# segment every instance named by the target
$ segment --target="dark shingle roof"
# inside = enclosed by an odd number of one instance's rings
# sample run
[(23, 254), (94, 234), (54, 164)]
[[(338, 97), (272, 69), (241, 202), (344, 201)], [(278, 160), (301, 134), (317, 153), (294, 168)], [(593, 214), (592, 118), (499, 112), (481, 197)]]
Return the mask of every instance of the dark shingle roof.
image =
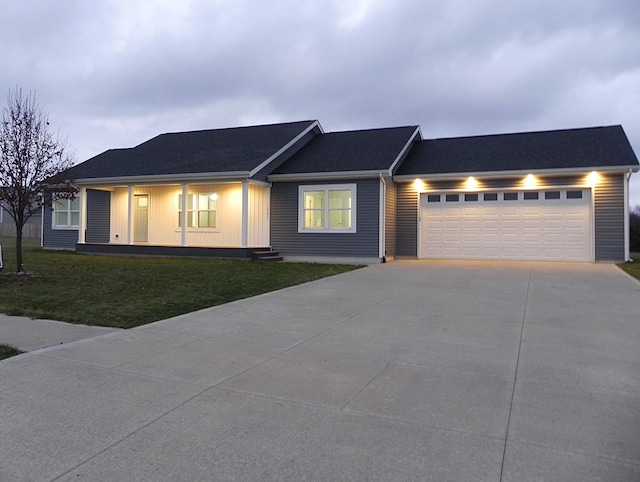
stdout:
[(246, 172), (256, 168), (310, 126), (317, 121), (303, 121), (288, 123), (162, 134), (133, 148), (108, 150), (72, 168), (71, 175), (76, 179), (102, 178), (199, 173)]
[(622, 166), (638, 166), (638, 161), (621, 126), (614, 126), (480, 136), (427, 140), (417, 143), (398, 170), (397, 175), (422, 175), (511, 171), (581, 168), (591, 169)]
[(327, 133), (317, 136), (312, 140), (300, 151), (271, 174), (297, 174), (354, 171), (381, 171), (389, 169), (402, 150), (416, 131), (417, 125), (407, 127), (387, 128)]

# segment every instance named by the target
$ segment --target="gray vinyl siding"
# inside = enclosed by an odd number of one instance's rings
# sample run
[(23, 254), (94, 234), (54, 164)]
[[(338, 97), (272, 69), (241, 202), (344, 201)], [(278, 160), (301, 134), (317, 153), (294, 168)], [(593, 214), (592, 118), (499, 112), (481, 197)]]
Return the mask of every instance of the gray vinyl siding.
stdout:
[[(364, 257), (379, 257), (379, 236), (380, 182), (378, 178), (352, 181), (318, 181), (301, 183), (295, 182), (275, 182), (271, 190), (271, 238), (272, 248), (284, 256)], [(298, 185), (345, 184), (353, 184), (357, 184), (356, 201), (356, 233), (298, 233), (298, 227)]]
[(396, 183), (396, 204), (397, 208), (396, 221), (396, 256), (401, 257), (417, 257), (418, 233), (418, 197), (412, 183)]
[(52, 220), (53, 210), (51, 206), (46, 206), (43, 211), (43, 226), (42, 245), (44, 248), (63, 249), (74, 249), (78, 241), (78, 229), (52, 229)]
[(385, 256), (391, 257), (395, 257), (396, 253), (396, 187), (394, 182), (390, 179), (386, 180), (385, 199)]
[(252, 179), (266, 182), (269, 174), (279, 167), (305, 146), (310, 141), (319, 134), (316, 128), (306, 134), (286, 151), (280, 155), (277, 159), (270, 163), (257, 173)]
[(624, 183), (626, 182), (624, 174), (611, 174), (602, 176), (594, 191), (595, 227), (595, 261), (624, 261), (625, 257), (624, 204)]
[(110, 240), (110, 221), (111, 193), (107, 191), (89, 189), (87, 192), (87, 221), (85, 239), (86, 243), (108, 243)]

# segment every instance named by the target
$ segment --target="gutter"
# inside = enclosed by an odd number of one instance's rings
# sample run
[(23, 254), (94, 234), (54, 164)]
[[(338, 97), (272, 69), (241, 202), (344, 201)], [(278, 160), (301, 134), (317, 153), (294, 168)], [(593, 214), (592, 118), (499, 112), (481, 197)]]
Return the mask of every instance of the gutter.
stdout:
[(227, 172), (193, 173), (152, 175), (117, 177), (87, 178), (76, 179), (74, 184), (81, 185), (114, 185), (137, 184), (160, 184), (181, 183), (187, 181), (216, 180), (225, 181), (235, 180), (240, 181), (249, 177), (250, 171), (230, 171)]
[(473, 171), (454, 173), (416, 174), (407, 174), (394, 176), (394, 180), (399, 182), (408, 181), (413, 181), (417, 178), (425, 180), (457, 180), (471, 176), (486, 179), (497, 179), (524, 176), (528, 174), (545, 175), (561, 175), (583, 173), (591, 171), (595, 171), (604, 173), (625, 172), (636, 172), (640, 170), (640, 166), (614, 166), (606, 167), (588, 166), (576, 168), (538, 169), (522, 170), (500, 171)]
[(295, 181), (318, 180), (336, 180), (341, 179), (345, 180), (356, 179), (375, 178), (384, 175), (390, 175), (386, 169), (384, 170), (358, 171), (340, 171), (304, 173), (280, 174), (276, 174), (268, 176), (268, 181)]

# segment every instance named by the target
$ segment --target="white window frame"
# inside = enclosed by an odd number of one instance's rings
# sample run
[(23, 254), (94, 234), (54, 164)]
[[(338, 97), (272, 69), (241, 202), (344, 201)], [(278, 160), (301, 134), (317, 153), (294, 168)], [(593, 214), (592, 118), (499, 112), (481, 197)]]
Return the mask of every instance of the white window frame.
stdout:
[[(217, 229), (218, 225), (218, 209), (217, 202), (219, 198), (218, 194), (215, 192), (196, 192), (194, 193), (188, 193), (187, 202), (187, 229), (197, 229), (202, 230)], [(215, 195), (216, 209), (205, 209), (200, 207), (200, 196), (210, 197)], [(214, 226), (200, 226), (200, 213), (209, 213), (213, 212), (215, 224)], [(181, 200), (182, 194), (178, 194), (178, 228), (181, 228), (180, 222), (182, 218), (182, 202)], [(189, 225), (190, 220), (193, 225)]]
[[(76, 196), (73, 200), (63, 198), (54, 200), (52, 204), (52, 229), (65, 230), (78, 230), (80, 226), (80, 220), (81, 206), (80, 197)], [(68, 223), (63, 225), (58, 224), (56, 223), (57, 217), (57, 213), (62, 211), (56, 209), (57, 204), (61, 202), (66, 202), (66, 209), (63, 211), (66, 212), (67, 216)], [(78, 224), (70, 224), (72, 217), (72, 213), (78, 213)], [(71, 205), (72, 201), (78, 201), (78, 209), (71, 209)]]
[[(357, 188), (356, 184), (325, 184), (321, 185), (300, 185), (298, 196), (298, 233), (356, 233), (356, 224), (357, 214), (356, 210), (357, 200)], [(327, 225), (319, 228), (309, 228), (305, 227), (305, 217), (304, 194), (310, 191), (323, 191), (325, 194), (325, 200), (328, 200), (329, 191), (351, 191), (351, 205), (350, 209), (351, 213), (350, 228), (332, 228)], [(330, 210), (328, 202), (324, 202), (324, 218), (327, 224), (330, 218), (329, 215)]]

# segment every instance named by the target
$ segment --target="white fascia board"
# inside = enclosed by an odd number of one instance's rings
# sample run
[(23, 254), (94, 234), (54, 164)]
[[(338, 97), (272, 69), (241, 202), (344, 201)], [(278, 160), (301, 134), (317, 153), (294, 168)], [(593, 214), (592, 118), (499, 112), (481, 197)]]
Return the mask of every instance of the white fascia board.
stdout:
[(321, 181), (328, 180), (345, 180), (354, 179), (377, 178), (382, 175), (385, 176), (389, 176), (389, 172), (386, 170), (366, 171), (339, 171), (327, 172), (305, 173), (277, 174), (268, 176), (269, 181), (300, 181), (317, 180)]
[(136, 176), (120, 177), (88, 178), (77, 179), (73, 182), (77, 185), (117, 185), (140, 184), (178, 184), (191, 181), (193, 182), (206, 180), (211, 182), (220, 181), (240, 181), (248, 178), (250, 173), (247, 171), (237, 171), (233, 172), (192, 173)]
[(252, 177), (274, 160), (284, 153), (309, 132), (317, 128), (319, 129), (321, 134), (323, 132), (320, 126), (319, 121), (316, 120), (307, 128), (275, 153), (252, 170), (250, 172), (249, 177)]
[(609, 166), (605, 167), (589, 167), (554, 169), (534, 169), (528, 170), (494, 171), (464, 172), (456, 173), (444, 173), (424, 175), (398, 175), (394, 176), (394, 180), (399, 182), (406, 181), (414, 181), (415, 179), (432, 180), (458, 180), (472, 176), (473, 177), (485, 179), (495, 179), (525, 176), (529, 174), (540, 175), (550, 175), (558, 176), (576, 174), (585, 174), (594, 171), (604, 173), (627, 172), (632, 171), (637, 172), (640, 166)]
[(388, 175), (391, 176), (393, 172), (393, 170), (406, 153), (412, 146), (416, 139), (417, 136), (418, 140), (423, 140), (421, 131), (419, 125), (401, 151), (395, 159), (392, 164), (388, 170)]

